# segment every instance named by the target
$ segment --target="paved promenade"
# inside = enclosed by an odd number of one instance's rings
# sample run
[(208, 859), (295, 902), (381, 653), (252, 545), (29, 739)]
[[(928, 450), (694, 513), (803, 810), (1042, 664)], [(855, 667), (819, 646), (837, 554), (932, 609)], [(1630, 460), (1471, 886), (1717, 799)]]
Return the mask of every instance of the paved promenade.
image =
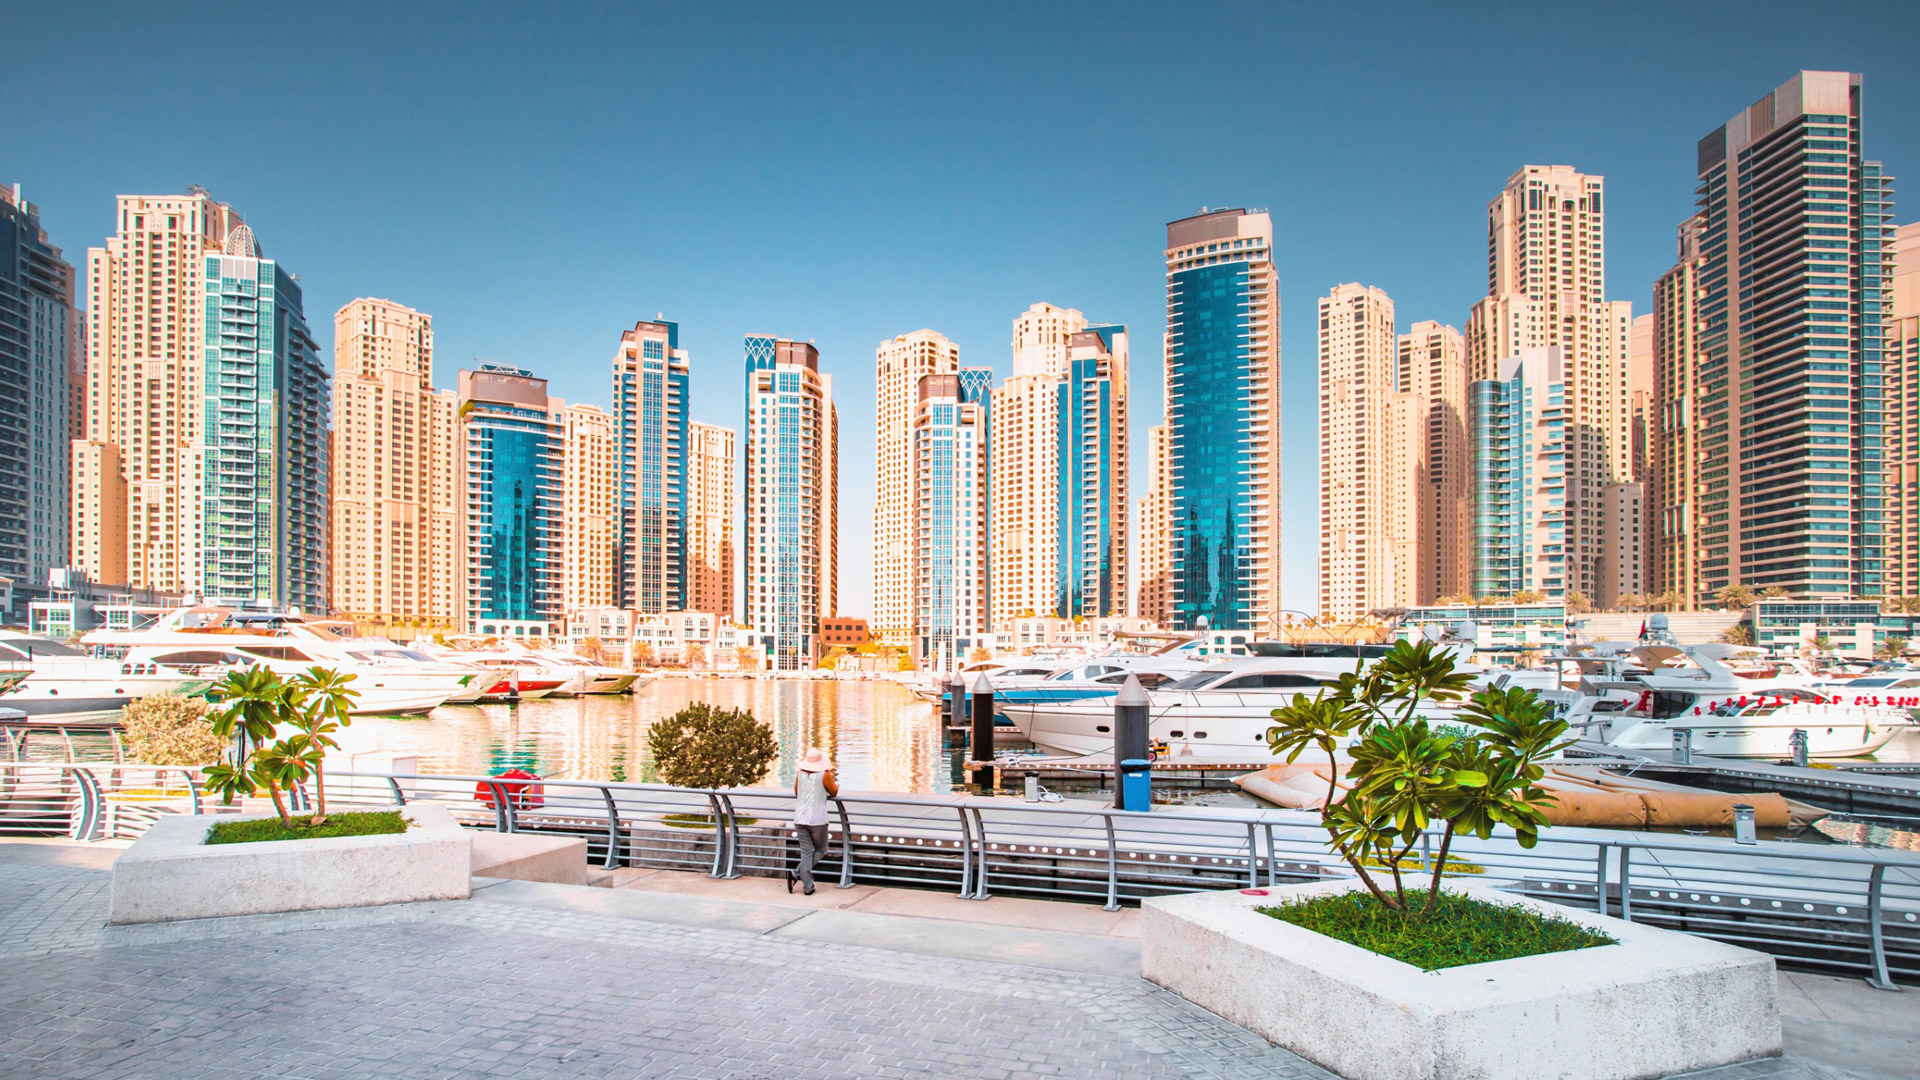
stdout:
[[(981, 903), (893, 890), (832, 890), (790, 899), (776, 881), (713, 882), (699, 875), (623, 872), (613, 890), (503, 883), (482, 889), (469, 901), (117, 928), (103, 927), (111, 848), (0, 843), (0, 1078), (77, 1078), (633, 1077), (743, 1078), (910, 1077), (1328, 1077), (1332, 1075), (1131, 975), (1138, 951), (1134, 916), (1079, 906), (996, 900)], [(1797, 978), (1786, 984), (1790, 1056), (1694, 1075), (1704, 1079), (1860, 1080), (1905, 1075), (1920, 1052), (1920, 993), (1854, 992), (1851, 981)]]

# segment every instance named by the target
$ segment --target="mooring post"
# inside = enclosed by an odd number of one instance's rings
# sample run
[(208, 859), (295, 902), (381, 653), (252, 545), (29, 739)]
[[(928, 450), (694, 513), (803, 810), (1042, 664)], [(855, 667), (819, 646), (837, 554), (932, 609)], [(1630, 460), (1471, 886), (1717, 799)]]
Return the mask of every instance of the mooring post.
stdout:
[(1115, 698), (1113, 730), (1114, 734), (1115, 808), (1123, 810), (1146, 810), (1147, 806), (1133, 807), (1127, 801), (1126, 787), (1120, 776), (1122, 763), (1131, 760), (1147, 760), (1149, 751), (1149, 698), (1135, 675), (1129, 673)]
[[(984, 790), (993, 787), (994, 771), (992, 766), (995, 750), (994, 690), (988, 674), (982, 671), (975, 680), (972, 690), (970, 755), (977, 764), (972, 777), (973, 782)], [(961, 688), (956, 685), (956, 697)]]
[(1791, 758), (1794, 765), (1800, 767), (1807, 767), (1809, 763), (1809, 756), (1808, 733), (1803, 729), (1796, 728), (1791, 730), (1789, 737), (1790, 742)]
[(946, 735), (953, 746), (958, 747), (961, 737), (960, 733), (967, 728), (967, 717), (964, 685), (961, 677), (957, 670), (947, 674), (945, 701), (943, 706)]

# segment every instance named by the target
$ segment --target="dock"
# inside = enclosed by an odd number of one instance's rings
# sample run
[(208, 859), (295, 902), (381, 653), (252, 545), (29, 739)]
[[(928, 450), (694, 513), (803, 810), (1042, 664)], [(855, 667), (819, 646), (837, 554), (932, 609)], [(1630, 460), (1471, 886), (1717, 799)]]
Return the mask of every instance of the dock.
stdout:
[(1826, 762), (1802, 767), (1786, 763), (1705, 756), (1694, 752), (1688, 761), (1680, 761), (1672, 751), (1647, 751), (1625, 756), (1614, 748), (1583, 742), (1571, 750), (1568, 756), (1631, 774), (1643, 774), (1665, 781), (1728, 792), (1774, 792), (1839, 813), (1920, 820), (1920, 763)]

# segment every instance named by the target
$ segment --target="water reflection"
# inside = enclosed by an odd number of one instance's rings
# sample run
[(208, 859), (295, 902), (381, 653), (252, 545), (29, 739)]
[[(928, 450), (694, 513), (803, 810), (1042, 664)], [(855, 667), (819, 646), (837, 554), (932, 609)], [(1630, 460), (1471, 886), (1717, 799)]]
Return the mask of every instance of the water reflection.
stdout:
[(748, 711), (772, 726), (780, 753), (770, 783), (791, 784), (795, 763), (808, 747), (820, 745), (833, 757), (842, 783), (852, 790), (930, 792), (951, 790), (949, 762), (940, 747), (940, 729), (932, 708), (895, 683), (886, 682), (663, 678), (650, 682), (632, 695), (539, 700), (518, 705), (444, 707), (424, 718), (360, 717), (341, 733), (342, 748), (353, 753), (414, 755), (422, 772), (479, 775), (520, 767), (553, 778), (657, 782), (646, 732), (654, 722), (697, 700)]

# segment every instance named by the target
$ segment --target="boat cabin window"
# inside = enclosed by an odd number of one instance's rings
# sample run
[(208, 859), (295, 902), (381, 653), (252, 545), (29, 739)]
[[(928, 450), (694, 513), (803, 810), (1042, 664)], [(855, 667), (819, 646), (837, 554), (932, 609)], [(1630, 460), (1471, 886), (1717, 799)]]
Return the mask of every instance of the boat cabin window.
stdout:
[(1693, 692), (1658, 690), (1653, 692), (1649, 708), (1650, 716), (1655, 719), (1668, 719), (1688, 714), (1698, 698)]
[(1051, 669), (1025, 667), (1005, 669), (992, 673), (999, 675), (1013, 677), (1047, 676), (1052, 673)]
[[(1131, 672), (1143, 688), (1148, 689), (1161, 687), (1171, 682), (1171, 677), (1165, 674), (1156, 672)], [(1123, 684), (1130, 673), (1124, 670), (1104, 675), (1094, 681), (1099, 683), (1117, 686)]]
[(203, 650), (192, 650), (165, 654), (152, 657), (154, 662), (172, 666), (237, 664), (245, 662), (245, 658), (231, 652)]
[(1231, 669), (1218, 669), (1195, 673), (1165, 685), (1165, 689), (1174, 690), (1196, 690), (1207, 686), (1216, 680), (1232, 674)]
[(242, 646), (241, 651), (263, 659), (297, 661), (309, 661), (312, 659), (296, 648), (288, 646)]
[(1322, 681), (1311, 676), (1283, 673), (1258, 673), (1239, 676), (1214, 687), (1221, 690), (1275, 689), (1301, 689), (1316, 688), (1323, 685)]
[(1084, 667), (1069, 669), (1049, 676), (1049, 681), (1077, 681), (1092, 680), (1109, 673), (1120, 670), (1111, 665), (1101, 664), (1091, 664)]

